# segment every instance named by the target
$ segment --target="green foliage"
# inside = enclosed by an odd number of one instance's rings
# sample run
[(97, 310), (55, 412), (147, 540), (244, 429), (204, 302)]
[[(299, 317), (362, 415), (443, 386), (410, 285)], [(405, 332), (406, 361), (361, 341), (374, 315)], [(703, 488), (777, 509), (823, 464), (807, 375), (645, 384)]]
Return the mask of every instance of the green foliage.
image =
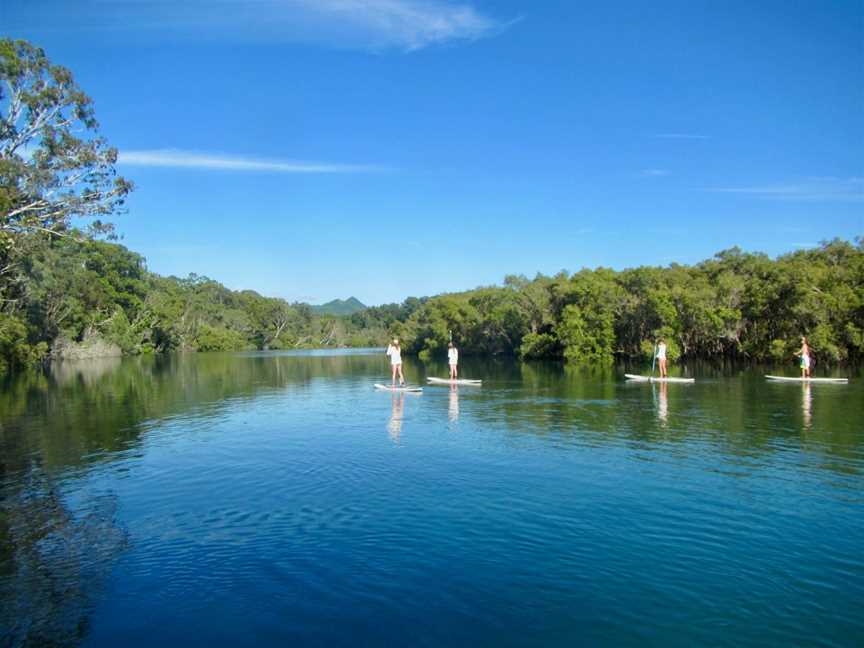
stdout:
[(408, 352), (422, 353), (424, 357), (443, 356), (450, 333), (463, 353), (513, 353), (525, 358), (563, 357), (570, 361), (606, 362), (615, 357), (651, 359), (657, 339), (665, 338), (670, 361), (685, 357), (722, 357), (757, 360), (792, 360), (800, 335), (808, 335), (815, 359), (827, 363), (864, 359), (864, 246), (859, 238), (855, 245), (835, 239), (817, 248), (785, 255), (773, 260), (762, 254), (750, 254), (733, 247), (696, 266), (643, 267), (617, 272), (602, 268), (529, 280), (521, 276), (507, 276), (503, 286), (433, 297), (414, 309), (401, 328)]
[(124, 310), (119, 305), (111, 317), (104, 323), (103, 332), (106, 339), (120, 347), (124, 354), (132, 354), (149, 352), (153, 350), (146, 338), (146, 330), (139, 326), (134, 326), (129, 320)]
[(791, 357), (794, 352), (794, 343), (780, 339), (776, 339), (771, 341), (768, 352), (768, 356), (775, 362), (781, 362), (785, 359)]
[[(45, 356), (49, 343), (62, 333), (78, 335), (98, 329), (118, 304), (129, 310), (134, 310), (135, 287), (116, 275), (125, 271), (119, 266), (128, 261), (134, 266), (144, 263), (135, 255), (116, 247), (97, 248), (98, 243), (84, 243), (91, 235), (112, 233), (112, 226), (100, 220), (118, 213), (133, 185), (115, 173), (116, 153), (99, 134), (91, 99), (77, 86), (69, 70), (51, 63), (43, 51), (23, 40), (0, 39), (0, 323), (0, 370), (36, 363)], [(87, 218), (87, 234), (73, 229), (73, 219)]]
[(656, 343), (651, 340), (642, 340), (640, 346), (640, 353), (636, 356), (643, 361), (651, 361), (654, 356), (656, 352)]
[(613, 316), (611, 312), (600, 310), (592, 310), (572, 304), (564, 308), (561, 321), (556, 329), (559, 338), (564, 348), (564, 357), (569, 361), (611, 362), (614, 358), (614, 349), (615, 339), (613, 325)]
[(47, 353), (48, 347), (45, 342), (38, 342), (31, 344), (28, 338), (28, 328), (26, 322), (14, 316), (10, 316), (0, 312), (0, 373), (20, 367), (32, 365), (42, 360)]
[(519, 356), (523, 359), (537, 359), (557, 356), (560, 354), (558, 337), (550, 333), (532, 333), (528, 332), (522, 339), (522, 343), (519, 349)]
[(142, 258), (120, 246), (99, 241), (82, 241), (75, 238), (56, 238), (42, 236), (28, 245), (30, 253), (15, 276), (16, 284), (23, 289), (22, 303), (27, 307), (31, 321), (38, 322), (49, 339), (61, 332), (74, 339), (80, 338), (86, 330), (100, 329), (108, 324), (118, 308), (132, 318), (138, 315), (147, 292), (146, 272)]
[(564, 357), (569, 361), (610, 362), (614, 359), (616, 339), (614, 326), (617, 314), (621, 309), (622, 294), (612, 271), (602, 268), (595, 271), (583, 270), (561, 285), (557, 292), (557, 302), (564, 305), (555, 328), (564, 350)]
[(0, 370), (38, 363), (60, 336), (72, 344), (98, 336), (116, 345), (126, 354), (188, 350), (213, 351), (383, 345), (393, 335), (402, 339), (404, 352), (428, 359), (444, 357), (451, 337), (463, 354), (515, 354), (527, 359), (562, 357), (572, 363), (605, 364), (617, 357), (651, 359), (657, 339), (666, 340), (668, 357), (722, 357), (793, 362), (802, 333), (809, 338), (814, 359), (825, 364), (864, 359), (864, 251), (860, 243), (829, 242), (818, 248), (773, 259), (732, 249), (698, 265), (632, 269), (618, 272), (603, 268), (547, 277), (508, 277), (503, 285), (370, 308), (348, 316), (316, 315), (308, 305), (290, 303), (249, 291), (235, 292), (204, 276), (162, 277), (148, 272), (142, 258), (118, 244), (36, 234), (22, 239), (29, 254), (5, 277), (7, 298), (0, 307)]
[(290, 304), (280, 299), (264, 297), (252, 291), (235, 292), (210, 279), (193, 275), (184, 279), (157, 276), (147, 271), (143, 259), (120, 245), (73, 236), (59, 238), (41, 234), (24, 238), (29, 254), (10, 274), (6, 286), (17, 298), (4, 301), (0, 310), (3, 326), (0, 361), (0, 370), (37, 363), (61, 337), (66, 345), (80, 343), (94, 335), (119, 346), (125, 355), (178, 350), (210, 350), (271, 349), (344, 345), (352, 338), (361, 343), (371, 342), (342, 318), (315, 317), (306, 304)]
[(115, 168), (117, 153), (97, 132), (98, 127), (92, 101), (75, 82), (69, 70), (51, 63), (44, 51), (25, 41), (2, 38), (0, 42), (0, 84), (3, 88), (0, 117), (0, 267), (21, 257), (22, 240), (29, 234), (40, 232), (67, 233), (73, 218), (86, 217), (91, 219), (89, 227), (94, 232), (111, 232), (111, 226), (98, 219), (117, 213), (133, 186), (117, 174)]
[(194, 343), (195, 347), (200, 351), (238, 351), (246, 348), (247, 343), (242, 334), (237, 331), (226, 328), (219, 328), (204, 324), (199, 329), (195, 338)]

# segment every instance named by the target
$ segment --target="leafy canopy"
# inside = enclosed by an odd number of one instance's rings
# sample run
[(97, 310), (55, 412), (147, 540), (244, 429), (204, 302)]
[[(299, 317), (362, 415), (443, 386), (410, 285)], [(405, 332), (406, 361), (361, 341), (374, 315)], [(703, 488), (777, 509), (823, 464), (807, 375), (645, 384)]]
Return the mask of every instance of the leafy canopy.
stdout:
[(118, 212), (133, 185), (115, 172), (117, 153), (99, 134), (92, 101), (77, 85), (68, 69), (51, 63), (43, 50), (25, 41), (2, 38), (0, 42), (0, 252), (8, 256), (21, 244), (23, 236), (37, 232), (60, 234), (68, 231), (73, 217), (87, 218), (90, 232), (111, 233), (113, 227), (101, 220)]

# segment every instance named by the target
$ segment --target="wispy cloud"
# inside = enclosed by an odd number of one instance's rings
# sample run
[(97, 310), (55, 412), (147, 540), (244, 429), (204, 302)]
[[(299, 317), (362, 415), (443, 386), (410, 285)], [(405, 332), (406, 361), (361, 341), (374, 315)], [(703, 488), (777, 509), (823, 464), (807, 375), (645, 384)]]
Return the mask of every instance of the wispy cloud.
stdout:
[(385, 167), (374, 165), (362, 165), (263, 159), (257, 158), (185, 151), (173, 149), (162, 149), (158, 150), (135, 150), (119, 152), (117, 163), (132, 166), (164, 167), (254, 172), (298, 173), (314, 174), (329, 173), (364, 173), (386, 171)]
[(647, 177), (664, 177), (670, 175), (670, 171), (663, 169), (645, 169), (640, 172), (640, 176)]
[(454, 42), (467, 42), (498, 33), (515, 22), (498, 20), (477, 9), (467, 0), (92, 0), (74, 3), (74, 7), (55, 4), (49, 0), (29, 0), (33, 17), (46, 29), (72, 28), (83, 24), (89, 30), (129, 33), (137, 31), (190, 34), (206, 39), (221, 38), (262, 41), (283, 41), (317, 43), (342, 48), (418, 50), (430, 46)]
[(660, 139), (696, 140), (706, 140), (712, 137), (708, 135), (688, 133), (661, 133), (652, 135), (653, 138)]
[(713, 188), (704, 189), (708, 192), (745, 195), (766, 199), (792, 201), (833, 202), (855, 202), (864, 201), (864, 178), (854, 177), (847, 178), (827, 177), (818, 177), (803, 180), (799, 182)]
[(361, 32), (378, 46), (394, 46), (411, 50), (455, 40), (474, 40), (490, 33), (498, 27), (495, 21), (466, 4), (456, 4), (439, 0), (295, 0), (294, 4), (329, 21), (338, 21)]

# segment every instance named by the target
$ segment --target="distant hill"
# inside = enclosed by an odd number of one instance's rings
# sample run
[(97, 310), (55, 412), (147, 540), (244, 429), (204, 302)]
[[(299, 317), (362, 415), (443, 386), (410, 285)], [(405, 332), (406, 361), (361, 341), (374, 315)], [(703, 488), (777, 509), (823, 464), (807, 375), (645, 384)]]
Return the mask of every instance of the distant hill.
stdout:
[(312, 305), (311, 308), (314, 313), (324, 315), (332, 315), (339, 316), (350, 315), (368, 308), (353, 296), (345, 300), (336, 299), (321, 305)]

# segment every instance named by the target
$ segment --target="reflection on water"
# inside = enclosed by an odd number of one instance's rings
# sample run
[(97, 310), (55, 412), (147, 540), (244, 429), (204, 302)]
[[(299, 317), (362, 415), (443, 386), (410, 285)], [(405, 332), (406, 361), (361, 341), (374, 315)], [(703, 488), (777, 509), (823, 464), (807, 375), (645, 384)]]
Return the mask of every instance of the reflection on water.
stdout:
[[(628, 385), (620, 368), (464, 359), (466, 374), (484, 379), (483, 388), (427, 387), (421, 395), (377, 393), (371, 384), (390, 379), (384, 354), (258, 354), (165, 356), (57, 365), (50, 374), (22, 374), (0, 387), (0, 645), (120, 645), (146, 635), (148, 643), (238, 645), (255, 638), (271, 645), (340, 644), (407, 644), (421, 636), (428, 645), (573, 644), (617, 645), (718, 644), (733, 636), (738, 645), (848, 644), (863, 633), (864, 565), (859, 546), (864, 533), (864, 382), (859, 373), (845, 386), (766, 384), (762, 369), (700, 368), (696, 385)], [(447, 367), (405, 359), (406, 379), (419, 384)]]
[(391, 413), (387, 428), (390, 438), (394, 443), (398, 443), (402, 429), (402, 423), (404, 416), (404, 408), (405, 392), (393, 392), (391, 402)]
[(661, 426), (665, 428), (668, 423), (668, 383), (661, 382), (657, 384), (657, 390), (659, 393), (657, 404), (657, 416)]
[(448, 418), (451, 423), (457, 422), (459, 417), (459, 394), (457, 385), (451, 385), (450, 387), (448, 401)]
[(52, 377), (60, 384), (67, 384), (74, 381), (89, 385), (95, 384), (99, 379), (107, 374), (115, 371), (121, 366), (123, 359), (117, 355), (112, 357), (88, 359), (72, 361), (58, 361), (53, 364), (51, 370)]
[(0, 506), (0, 624), (0, 637), (5, 645), (15, 646), (74, 645), (86, 635), (90, 622), (90, 614), (102, 592), (102, 586), (114, 562), (127, 545), (126, 533), (116, 522), (116, 496), (107, 494), (79, 502), (72, 511), (57, 485), (45, 476), (35, 471), (14, 482), (4, 484)]
[(803, 383), (802, 404), (802, 409), (804, 428), (808, 430), (812, 427), (812, 396), (811, 385), (807, 382)]

